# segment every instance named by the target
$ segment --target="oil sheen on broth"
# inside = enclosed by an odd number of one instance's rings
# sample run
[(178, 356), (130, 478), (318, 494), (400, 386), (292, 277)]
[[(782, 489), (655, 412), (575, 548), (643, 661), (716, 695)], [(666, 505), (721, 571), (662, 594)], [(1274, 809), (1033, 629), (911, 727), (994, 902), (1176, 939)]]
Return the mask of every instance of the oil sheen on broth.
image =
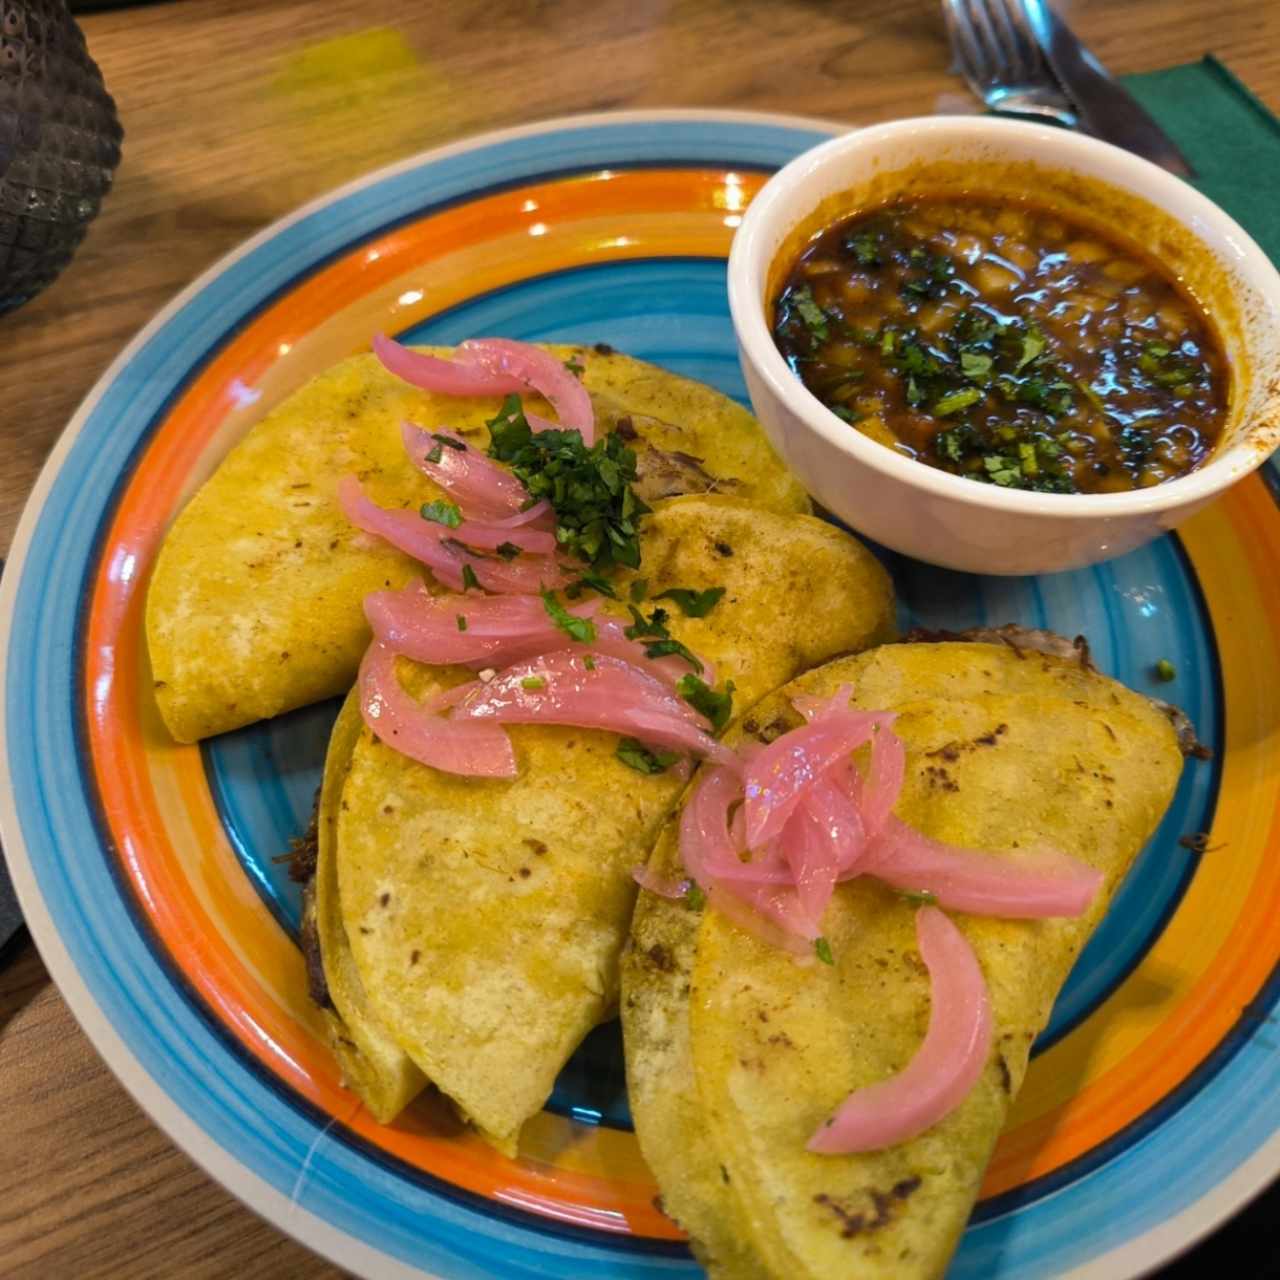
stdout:
[(1214, 448), (1225, 417), (1228, 378), (1224, 355), (1205, 315), (1157, 263), (1109, 237), (1031, 204), (977, 197), (912, 199), (856, 215), (829, 227), (809, 242), (786, 276), (774, 304), (773, 337), (795, 373), (836, 414), (877, 441), (931, 466), (997, 486), (1053, 493), (1114, 492), (1158, 484), (1196, 468)]

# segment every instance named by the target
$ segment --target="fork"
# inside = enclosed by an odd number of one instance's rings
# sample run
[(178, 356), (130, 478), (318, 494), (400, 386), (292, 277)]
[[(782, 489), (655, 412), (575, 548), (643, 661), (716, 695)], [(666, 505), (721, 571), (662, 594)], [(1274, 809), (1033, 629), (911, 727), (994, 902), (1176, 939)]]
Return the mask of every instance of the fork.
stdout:
[(1043, 58), (1019, 0), (941, 0), (951, 46), (962, 75), (973, 93), (993, 111), (1038, 116), (1074, 128), (1078, 122), (1077, 113)]

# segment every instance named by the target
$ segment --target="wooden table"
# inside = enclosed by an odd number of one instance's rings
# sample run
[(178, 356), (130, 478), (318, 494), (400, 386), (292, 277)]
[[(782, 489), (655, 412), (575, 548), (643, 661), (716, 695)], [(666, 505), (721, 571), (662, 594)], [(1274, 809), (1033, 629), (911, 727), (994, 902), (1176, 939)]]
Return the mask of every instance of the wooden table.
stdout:
[[(497, 0), (488, 4), (313, 0), (191, 0), (84, 16), (82, 24), (128, 132), (116, 187), (74, 263), (51, 290), (1, 323), (0, 546), (6, 548), (37, 470), (72, 411), (122, 345), (182, 286), (247, 236), (305, 201), (380, 164), (473, 132), (564, 113), (648, 106), (696, 105), (775, 110), (871, 121), (932, 112), (965, 95), (950, 62), (936, 2), (907, 0)], [(75, 1024), (28, 942), (0, 973), (0, 1269), (7, 1277), (329, 1277), (341, 1274), (255, 1217), (178, 1152), (122, 1091)], [(1280, 112), (1280, 5), (1247, 0), (1091, 0), (1068, 6), (1079, 33), (1117, 73), (1159, 68), (1215, 51), (1268, 105)], [(1181, 1276), (1201, 1273), (1190, 1260), (1174, 1270)]]

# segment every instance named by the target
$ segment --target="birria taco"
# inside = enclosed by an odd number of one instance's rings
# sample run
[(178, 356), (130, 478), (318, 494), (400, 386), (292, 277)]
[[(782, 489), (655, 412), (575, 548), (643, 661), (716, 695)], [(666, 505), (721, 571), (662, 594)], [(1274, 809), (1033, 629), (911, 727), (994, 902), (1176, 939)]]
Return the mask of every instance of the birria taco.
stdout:
[(622, 1014), (631, 1105), (642, 1150), (658, 1178), (666, 1210), (685, 1227), (711, 1276), (920, 1280), (941, 1276), (968, 1219), (991, 1151), (1027, 1068), (1029, 1052), (1075, 959), (1171, 798), (1182, 768), (1178, 736), (1164, 709), (1092, 670), (1085, 660), (998, 643), (895, 643), (812, 670), (752, 709), (725, 738), (746, 763), (740, 782), (703, 767), (659, 836), (637, 909), (622, 975)]
[[(637, 892), (632, 873), (644, 860), (687, 775), (672, 767), (647, 773), (621, 757), (617, 733), (549, 724), (517, 725), (509, 730), (518, 772), (511, 778), (462, 777), (417, 762), (366, 727), (353, 748), (340, 720), (330, 762), (349, 757), (337, 812), (336, 837), (320, 845), (320, 903), (336, 881), (342, 910), (318, 915), (320, 946), (334, 1009), (333, 1040), (352, 1084), (381, 1119), (391, 1119), (422, 1074), (440, 1088), (493, 1145), (514, 1153), (522, 1123), (541, 1108), (559, 1070), (587, 1031), (617, 1007), (618, 962)], [(838, 653), (858, 650), (892, 635), (893, 600), (888, 578), (873, 557), (850, 536), (810, 516), (771, 512), (730, 497), (682, 497), (659, 503), (641, 530), (644, 583), (649, 601), (670, 592), (722, 592), (705, 616), (687, 616), (672, 606), (668, 634), (713, 667), (718, 688), (733, 684), (735, 705), (747, 705), (797, 673)], [(429, 667), (401, 661), (397, 677), (421, 701), (472, 674), (454, 667)], [(615, 580), (624, 600), (639, 576), (630, 571)]]
[[(170, 734), (189, 743), (326, 698), (347, 693), (370, 636), (360, 603), (367, 592), (402, 585), (421, 569), (407, 555), (355, 528), (340, 508), (335, 487), (342, 475), (356, 474), (373, 502), (414, 511), (443, 493), (406, 455), (401, 436), (405, 420), (482, 448), (501, 397), (433, 394), (397, 377), (369, 353), (348, 358), (297, 391), (250, 430), (183, 510), (164, 541), (147, 594), (146, 629), (157, 703)], [(598, 433), (618, 433), (637, 453), (637, 494), (648, 502), (685, 493), (725, 493), (778, 513), (807, 512), (809, 499), (772, 450), (750, 413), (709, 387), (612, 351), (606, 347), (543, 347), (574, 370), (589, 395)], [(545, 402), (530, 395), (527, 407), (546, 411)]]

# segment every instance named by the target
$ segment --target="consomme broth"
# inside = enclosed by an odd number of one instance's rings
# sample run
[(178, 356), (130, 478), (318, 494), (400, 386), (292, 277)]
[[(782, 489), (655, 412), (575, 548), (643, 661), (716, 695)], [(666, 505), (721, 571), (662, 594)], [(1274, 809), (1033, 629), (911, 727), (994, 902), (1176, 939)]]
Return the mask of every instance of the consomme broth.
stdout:
[(1107, 233), (1026, 201), (968, 196), (906, 200), (843, 219), (811, 239), (786, 274), (773, 306), (774, 340), (796, 374), (819, 399), (854, 428), (925, 464), (997, 486), (1053, 493), (1115, 492), (1158, 484), (1196, 469), (1215, 447), (1224, 426), (1229, 378), (1223, 350), (1206, 316), (1156, 260)]

